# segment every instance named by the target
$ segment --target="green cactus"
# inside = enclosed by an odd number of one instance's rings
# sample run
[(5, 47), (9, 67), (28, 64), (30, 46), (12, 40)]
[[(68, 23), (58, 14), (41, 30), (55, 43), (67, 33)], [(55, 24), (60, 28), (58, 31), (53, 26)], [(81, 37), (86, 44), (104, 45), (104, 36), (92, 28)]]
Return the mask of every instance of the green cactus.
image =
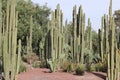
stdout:
[(30, 50), (29, 51), (31, 55), (32, 53), (32, 31), (33, 23), (33, 19), (31, 15), (30, 17), (30, 35), (29, 40), (30, 38), (29, 42), (29, 46)]
[(0, 0), (0, 56), (2, 56), (1, 52), (2, 54), (2, 23), (3, 25), (2, 20), (2, 0)]
[(76, 48), (76, 33), (77, 23), (76, 19), (77, 20), (76, 8), (76, 4), (73, 8), (73, 60), (75, 60)]
[(3, 59), (3, 65), (5, 77), (5, 80), (14, 80), (16, 75), (18, 74), (19, 65), (20, 61), (20, 55), (21, 45), (20, 47), (21, 42), (19, 40), (18, 55), (16, 54), (17, 48), (17, 26), (18, 14), (15, 10), (16, 0), (9, 1), (9, 0), (7, 2), (7, 11), (6, 15), (7, 13), (6, 19), (6, 29), (5, 27), (4, 25), (5, 30), (4, 28), (3, 31), (4, 29), (3, 33), (4, 31), (3, 38), (3, 44), (2, 48), (3, 52), (2, 50), (3, 57), (2, 55)]
[[(106, 27), (109, 27), (109, 32), (108, 36), (109, 36), (108, 42), (107, 42), (106, 43), (107, 46), (108, 44), (109, 41), (109, 46), (110, 47), (106, 46), (107, 47), (106, 50), (108, 47), (109, 51), (108, 49), (109, 52), (107, 53), (108, 55), (107, 59), (108, 58), (107, 62), (108, 61), (107, 63), (108, 65), (107, 80), (118, 80), (119, 73), (118, 69), (119, 71), (119, 58), (118, 60), (119, 56), (117, 52), (117, 48), (115, 44), (116, 43), (115, 39), (116, 41), (115, 37), (116, 39), (115, 34), (115, 26), (114, 19), (112, 15), (112, 0), (110, 0), (110, 5), (109, 9), (110, 7), (109, 12), (109, 26), (106, 26), (105, 30), (106, 29), (107, 31), (108, 28)], [(106, 36), (106, 42), (107, 40), (107, 38)], [(107, 36), (107, 34), (105, 35)]]
[(84, 34), (85, 22), (85, 14), (84, 14), (82, 19), (83, 19), (82, 23), (81, 34), (81, 39), (82, 37), (81, 42), (81, 62), (83, 65), (84, 61), (84, 49), (85, 45), (84, 38)]

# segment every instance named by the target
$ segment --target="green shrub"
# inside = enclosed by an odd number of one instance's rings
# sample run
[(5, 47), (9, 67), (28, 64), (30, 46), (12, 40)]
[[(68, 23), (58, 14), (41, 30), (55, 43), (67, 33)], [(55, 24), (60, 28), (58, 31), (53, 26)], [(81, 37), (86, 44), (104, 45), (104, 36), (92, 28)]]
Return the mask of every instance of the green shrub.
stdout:
[(77, 75), (84, 75), (84, 73), (86, 69), (84, 64), (80, 64), (77, 68), (76, 70), (75, 70)]
[(27, 60), (28, 56), (26, 54), (22, 56), (22, 60), (25, 62), (27, 62)]
[(90, 73), (92, 71), (96, 71), (95, 63), (94, 65), (93, 63), (90, 67)]
[(76, 68), (75, 64), (71, 62), (65, 62), (61, 65), (61, 69), (62, 68), (64, 72), (74, 72)]
[(53, 60), (53, 62), (50, 58), (49, 61), (47, 58), (47, 64), (49, 67), (47, 68), (49, 68), (51, 72), (55, 72), (57, 70), (59, 63), (58, 59)]
[(69, 64), (69, 62), (66, 62), (66, 61), (61, 64), (61, 69), (65, 72), (67, 72), (67, 68)]
[(102, 63), (100, 62), (95, 65), (96, 69), (96, 71), (107, 72), (107, 64), (106, 63)]
[(19, 70), (19, 73), (24, 72), (26, 72), (27, 69), (25, 65), (21, 62)]
[(75, 64), (71, 63), (69, 63), (69, 65), (67, 67), (67, 72), (74, 72), (75, 70)]
[(40, 68), (40, 62), (36, 61), (34, 62), (33, 63), (33, 67), (36, 68)]
[(38, 60), (38, 58), (36, 54), (34, 53), (32, 54), (26, 54), (22, 56), (22, 60), (25, 62), (29, 63), (29, 64), (33, 63), (33, 62)]
[(46, 61), (41, 61), (40, 64), (40, 68), (47, 68), (47, 66)]
[(90, 72), (95, 71), (96, 71), (96, 69), (95, 64), (86, 64), (86, 70)]

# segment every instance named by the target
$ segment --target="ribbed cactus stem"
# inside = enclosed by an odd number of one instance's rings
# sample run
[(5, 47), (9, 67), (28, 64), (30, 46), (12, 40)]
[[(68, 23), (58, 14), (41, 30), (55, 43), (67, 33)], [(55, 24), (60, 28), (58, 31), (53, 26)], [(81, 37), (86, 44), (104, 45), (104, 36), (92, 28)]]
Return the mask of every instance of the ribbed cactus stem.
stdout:
[(85, 45), (84, 38), (84, 34), (85, 22), (85, 14), (83, 14), (82, 21), (82, 25), (81, 32), (82, 30), (81, 35), (82, 40), (81, 43), (81, 62), (83, 65), (84, 61), (84, 49)]
[[(112, 0), (110, 0), (109, 12), (109, 16), (110, 24), (111, 25), (112, 25)], [(111, 29), (111, 27), (112, 26), (108, 27)]]
[(54, 48), (53, 50), (54, 45), (54, 41), (53, 43), (54, 37), (52, 36), (54, 36), (53, 32), (55, 17), (54, 19), (55, 14), (56, 13), (52, 12), (52, 16), (51, 27), (50, 35), (51, 37), (51, 57), (53, 61), (55, 58), (54, 54), (55, 55), (53, 52)]
[(20, 63), (21, 59), (21, 40), (19, 40), (18, 43), (18, 49), (17, 62), (17, 67), (16, 74), (20, 73), (19, 72)]
[(75, 61), (76, 48), (76, 33), (77, 21), (76, 23), (77, 18), (76, 9), (76, 4), (73, 8), (73, 58)]
[(3, 57), (3, 63), (4, 67), (2, 68), (4, 68), (5, 80), (14, 80), (15, 78), (16, 73), (18, 73), (18, 70), (16, 70), (19, 65), (18, 63), (17, 65), (17, 61), (19, 63), (16, 59), (17, 59), (17, 54), (16, 56), (17, 49), (16, 51), (17, 47), (17, 26), (18, 14), (15, 10), (16, 4), (16, 0), (9, 1), (9, 0), (7, 2), (7, 3), (6, 20), (5, 18), (6, 22), (6, 29), (4, 25), (5, 30), (4, 28), (3, 43), (3, 53), (2, 51)]
[(101, 34), (100, 39), (100, 47), (101, 59), (103, 63), (103, 46), (104, 42), (103, 44), (104, 34), (103, 32), (104, 28), (104, 17), (102, 17), (101, 23), (102, 21), (101, 25), (102, 25), (100, 36)]
[(0, 56), (2, 56), (2, 0), (0, 0)]
[(112, 26), (111, 30), (112, 28), (111, 33), (112, 33), (111, 36), (111, 40), (112, 38), (111, 43), (111, 53), (110, 51), (111, 55), (111, 80), (114, 80), (114, 76), (113, 78), (114, 74), (114, 61), (115, 63), (114, 58), (114, 40), (115, 36), (114, 38), (115, 31), (113, 19), (112, 18), (112, 23), (111, 28)]
[(30, 18), (30, 38), (29, 36), (30, 40), (30, 45), (29, 46), (30, 50), (30, 54), (32, 54), (32, 31), (33, 23), (33, 19), (31, 15)]
[(90, 39), (88, 41), (89, 46), (88, 44), (89, 48), (88, 48), (91, 52), (92, 50), (92, 36), (91, 23), (89, 18), (88, 20), (88, 35), (87, 33), (88, 38), (86, 39)]

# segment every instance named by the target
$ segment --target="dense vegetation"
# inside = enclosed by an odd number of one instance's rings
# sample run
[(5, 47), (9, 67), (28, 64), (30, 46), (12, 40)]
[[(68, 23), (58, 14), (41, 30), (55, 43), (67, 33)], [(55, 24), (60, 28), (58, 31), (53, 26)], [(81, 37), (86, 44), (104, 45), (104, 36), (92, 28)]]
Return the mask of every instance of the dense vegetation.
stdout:
[[(38, 4), (34, 4), (31, 0), (0, 0), (0, 56), (1, 54), (3, 64), (1, 64), (1, 71), (2, 73), (3, 71), (5, 80), (17, 80), (17, 74), (21, 72), (22, 71), (26, 71), (26, 69), (24, 65), (24, 61), (30, 64), (31, 66), (36, 67), (46, 67), (50, 69), (52, 73), (53, 72), (57, 71), (60, 67), (63, 71), (70, 72), (75, 72), (79, 75), (83, 75), (85, 70), (86, 71), (103, 71), (107, 73), (107, 75), (106, 79), (109, 80), (117, 80), (119, 75), (118, 74), (120, 65), (120, 59), (119, 61), (120, 53), (120, 11), (115, 11), (115, 16), (113, 16), (112, 11), (112, 0), (110, 0), (109, 15), (104, 14), (102, 18), (101, 19), (101, 29), (98, 30), (98, 33), (92, 29), (92, 27), (90, 19), (86, 19), (88, 20), (88, 24), (87, 25), (85, 24), (86, 20), (85, 14), (81, 5), (79, 8), (77, 13), (77, 6), (73, 6), (73, 18), (72, 22), (67, 22), (67, 19), (64, 26), (63, 18), (64, 18), (61, 8), (60, 10), (60, 5), (58, 4), (55, 10), (56, 11), (52, 11), (46, 6), (48, 5), (39, 6)], [(51, 19), (49, 19), (50, 13), (51, 15)], [(40, 60), (40, 64), (36, 61)]]

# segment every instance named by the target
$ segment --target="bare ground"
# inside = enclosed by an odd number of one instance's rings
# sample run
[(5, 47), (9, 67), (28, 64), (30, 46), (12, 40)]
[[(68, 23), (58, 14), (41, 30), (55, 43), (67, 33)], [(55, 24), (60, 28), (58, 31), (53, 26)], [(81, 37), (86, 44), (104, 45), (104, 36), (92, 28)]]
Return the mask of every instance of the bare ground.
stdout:
[(101, 72), (96, 72), (88, 73), (90, 72), (85, 72), (84, 76), (80, 76), (76, 75), (73, 73), (58, 72), (51, 73), (50, 74), (49, 69), (43, 68), (33, 68), (35, 69), (30, 69), (26, 72), (22, 73), (18, 75), (18, 80), (105, 80), (106, 74)]

